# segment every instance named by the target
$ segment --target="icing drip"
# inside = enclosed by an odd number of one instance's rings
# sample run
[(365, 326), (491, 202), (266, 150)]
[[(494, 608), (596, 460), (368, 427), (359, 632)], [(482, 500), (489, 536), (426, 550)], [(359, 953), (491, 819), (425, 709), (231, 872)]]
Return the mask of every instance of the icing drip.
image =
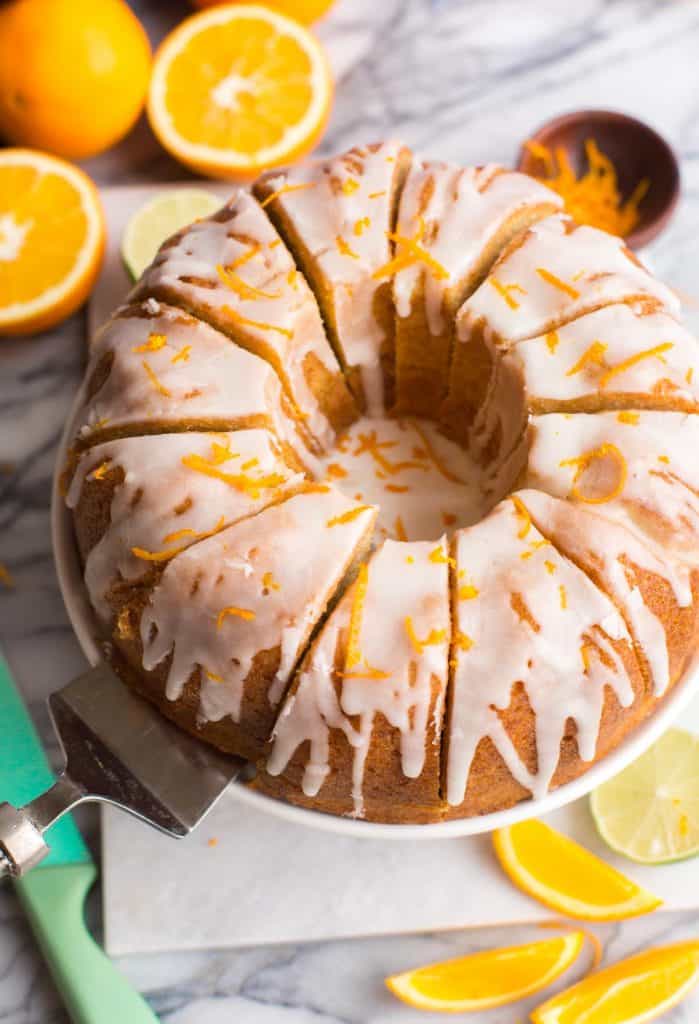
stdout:
[[(520, 502), (507, 499), (478, 525), (456, 533), (455, 546), (457, 581), (461, 572), (478, 591), (476, 598), (455, 601), (455, 635), (467, 642), (454, 645), (453, 691), (447, 767), (447, 798), (450, 805), (459, 805), (464, 799), (471, 764), (480, 740), (489, 736), (515, 779), (538, 799), (548, 791), (558, 762), (560, 746), (569, 717), (576, 721), (579, 755), (585, 762), (594, 759), (605, 688), (610, 685), (623, 708), (633, 703), (633, 687), (612, 641), (630, 642), (626, 627), (616, 609), (585, 575), (549, 545), (532, 524)], [(509, 707), (513, 685), (522, 682), (535, 717), (537, 772), (529, 772), (497, 713)]]
[[(66, 497), (67, 507), (76, 508), (86, 481), (105, 476), (105, 471), (121, 468), (124, 480), (113, 489), (107, 529), (86, 557), (85, 580), (92, 604), (103, 618), (109, 618), (110, 609), (104, 595), (116, 579), (137, 580), (149, 566), (133, 550), (178, 553), (212, 530), (216, 522), (226, 526), (244, 517), (255, 514), (289, 488), (303, 482), (301, 474), (293, 473), (281, 458), (273, 436), (262, 430), (246, 430), (221, 434), (185, 433), (125, 438), (95, 446), (80, 459)], [(190, 466), (194, 457), (202, 460), (202, 464), (229, 474), (228, 480), (200, 472)], [(253, 460), (256, 464), (241, 472), (241, 467)]]
[(401, 196), (397, 232), (403, 236), (413, 236), (422, 228), (421, 244), (429, 255), (448, 272), (446, 277), (432, 272), (424, 262), (416, 260), (401, 267), (398, 256), (393, 288), (397, 315), (404, 318), (410, 315), (413, 294), (422, 279), (429, 331), (436, 336), (445, 330), (445, 303), (452, 293), (458, 294), (459, 283), (470, 278), (479, 267), (485, 249), (507, 221), (529, 208), (562, 206), (559, 197), (526, 175), (506, 171), (497, 165), (463, 168), (449, 163), (422, 162), (412, 165)]
[(563, 215), (554, 215), (532, 226), (521, 240), (501, 257), (486, 280), (464, 304), (459, 313), (459, 333), (462, 340), (467, 340), (472, 325), (483, 321), (491, 335), (508, 344), (543, 334), (595, 308), (648, 295), (657, 299), (673, 313), (679, 312), (679, 303), (673, 292), (650, 275), (624, 245), (623, 240), (588, 226), (576, 226)]
[(515, 345), (506, 358), (518, 366), (523, 383), (531, 399), (570, 401), (598, 394), (603, 402), (618, 393), (638, 395), (642, 402), (683, 402), (693, 405), (699, 401), (698, 347), (696, 339), (673, 318), (655, 304), (643, 303), (611, 305), (583, 316), (556, 331), (556, 343), (552, 351), (549, 335), (542, 335)]
[[(205, 721), (218, 721), (227, 715), (239, 722), (247, 683), (255, 667), (256, 655), (279, 648), (279, 664), (266, 696), (273, 706), (282, 695), (294, 663), (372, 522), (374, 514), (371, 508), (331, 530), (326, 525), (328, 519), (347, 510), (353, 503), (334, 490), (300, 493), (185, 550), (168, 564), (144, 611), (140, 622), (144, 669), (153, 670), (172, 652), (165, 693), (170, 701), (178, 700), (188, 679), (197, 668), (201, 668), (200, 713)], [(301, 564), (297, 556), (306, 538), (309, 548)], [(264, 585), (271, 575), (279, 589)]]
[[(405, 778), (418, 779), (425, 766), (428, 729), (439, 732), (442, 716), (450, 631), (448, 588), (448, 561), (444, 537), (438, 542), (405, 543), (386, 541), (370, 561), (364, 587), (357, 583), (330, 617), (299, 674), (298, 685), (278, 719), (274, 735), (274, 746), (266, 769), (275, 776), (281, 773), (302, 743), (310, 741), (310, 757), (304, 769), (303, 789), (307, 796), (316, 796), (328, 774), (330, 729), (341, 729), (353, 749), (352, 796), (355, 816), (364, 816), (363, 780), (377, 714), (401, 734), (401, 768)], [(345, 659), (341, 661), (336, 691), (332, 670), (354, 618), (357, 631), (352, 645), (346, 642)]]
[[(106, 356), (112, 358), (111, 368), (103, 384), (86, 405), (80, 436), (85, 438), (105, 427), (119, 429), (150, 422), (181, 423), (203, 420), (242, 421), (254, 417), (264, 417), (279, 436), (299, 447), (298, 436), (280, 409), (280, 386), (274, 371), (261, 359), (234, 345), (217, 331), (175, 309), (161, 305), (158, 315), (149, 314), (145, 306), (130, 307), (105, 325), (94, 342), (86, 380), (90, 378)], [(187, 361), (174, 361), (185, 348), (189, 350)], [(153, 337), (165, 339), (164, 344), (153, 345)]]
[(557, 497), (568, 497), (594, 505), (607, 517), (620, 521), (681, 562), (699, 566), (699, 465), (695, 456), (699, 446), (699, 415), (665, 412), (641, 412), (632, 420), (610, 412), (594, 414), (554, 414), (533, 418), (527, 480), (529, 486), (540, 488)]
[[(390, 231), (396, 167), (402, 148), (398, 142), (387, 142), (375, 147), (361, 147), (328, 161), (301, 163), (288, 170), (270, 173), (265, 180), (266, 187), (278, 192), (278, 203), (327, 281), (332, 294), (333, 316), (346, 365), (359, 368), (368, 414), (375, 416), (383, 413), (383, 384), (380, 357), (386, 338), (386, 329), (376, 316), (376, 294), (383, 281), (374, 274), (392, 258), (391, 244), (386, 232)], [(308, 185), (313, 187), (283, 191), (290, 186)]]
[(478, 521), (489, 507), (479, 486), (479, 472), (466, 452), (439, 433), (435, 425), (429, 421), (406, 419), (396, 420), (372, 419), (365, 417), (356, 422), (339, 440), (337, 447), (326, 459), (321, 471), (347, 493), (379, 506), (378, 529), (381, 536), (405, 540), (438, 538), (446, 528)]
[(342, 386), (339, 367), (325, 336), (315, 300), (302, 275), (297, 273), (294, 261), (256, 200), (247, 191), (239, 190), (224, 208), (212, 217), (195, 222), (163, 247), (133, 293), (139, 297), (164, 290), (172, 296), (181, 296), (185, 306), (235, 337), (237, 327), (274, 352), (285, 375), (289, 393), (314, 437), (326, 448), (332, 445), (334, 433), (306, 379), (304, 361), (309, 354), (316, 358)]
[(670, 683), (670, 661), (665, 624), (647, 605), (639, 588), (633, 566), (664, 579), (670, 585), (679, 607), (687, 607), (693, 602), (688, 569), (653, 551), (630, 531), (580, 505), (558, 500), (538, 491), (521, 491), (518, 495), (541, 531), (581, 568), (591, 567), (599, 573), (605, 589), (623, 611), (649, 665), (655, 696), (663, 695)]

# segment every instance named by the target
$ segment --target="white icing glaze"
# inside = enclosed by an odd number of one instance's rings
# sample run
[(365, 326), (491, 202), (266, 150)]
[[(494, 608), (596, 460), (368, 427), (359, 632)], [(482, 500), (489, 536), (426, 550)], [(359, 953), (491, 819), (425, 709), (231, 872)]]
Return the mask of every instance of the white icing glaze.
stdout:
[[(410, 315), (413, 294), (422, 276), (428, 325), (432, 334), (439, 335), (445, 330), (445, 300), (458, 293), (461, 282), (468, 281), (480, 263), (484, 249), (509, 219), (529, 208), (540, 206), (560, 207), (562, 202), (559, 196), (530, 177), (495, 165), (465, 168), (443, 162), (421, 162), (413, 164), (405, 183), (399, 206), (398, 233), (406, 237), (420, 237), (420, 245), (449, 273), (446, 279), (431, 273), (425, 262), (416, 262), (396, 272), (393, 283), (396, 312), (401, 318)], [(420, 217), (425, 227), (422, 233)]]
[[(363, 777), (376, 715), (381, 714), (401, 735), (401, 767), (406, 778), (417, 779), (424, 769), (430, 714), (438, 736), (441, 725), (450, 633), (447, 554), (444, 537), (434, 542), (401, 543), (387, 540), (370, 561), (364, 590), (361, 577), (332, 614), (300, 672), (297, 689), (281, 713), (275, 729), (273, 750), (266, 769), (275, 776), (281, 773), (302, 743), (310, 741), (310, 756), (304, 772), (303, 790), (310, 797), (318, 793), (328, 773), (330, 729), (342, 729), (353, 749), (352, 794), (355, 816), (363, 816)], [(360, 604), (355, 657), (349, 648), (342, 671), (339, 700), (331, 674), (342, 632), (347, 635), (352, 608)], [(435, 682), (438, 693), (433, 702)]]
[[(184, 306), (238, 340), (246, 335), (274, 354), (285, 377), (284, 386), (316, 440), (326, 449), (332, 444), (334, 433), (308, 384), (304, 371), (304, 361), (310, 353), (337, 379), (337, 387), (344, 387), (339, 366), (325, 335), (316, 302), (303, 276), (297, 272), (293, 259), (262, 209), (250, 193), (241, 189), (237, 191), (227, 205), (213, 217), (197, 221), (178, 235), (175, 245), (167, 242), (136, 287), (134, 295), (140, 298), (164, 288), (171, 296), (181, 296)], [(228, 275), (219, 273), (218, 267), (229, 268)]]
[(608, 306), (574, 320), (554, 332), (524, 341), (514, 346), (505, 358), (518, 368), (530, 398), (552, 401), (569, 401), (592, 396), (609, 397), (615, 394), (638, 395), (651, 402), (654, 398), (695, 403), (699, 402), (699, 346), (696, 339), (665, 311), (643, 302), (629, 305), (623, 303)]
[[(455, 630), (452, 702), (447, 769), (447, 801), (455, 807), (463, 801), (473, 758), (480, 739), (489, 736), (515, 779), (539, 799), (548, 791), (559, 757), (559, 751), (568, 718), (575, 720), (580, 757), (585, 761), (594, 759), (605, 688), (610, 685), (624, 708), (633, 702), (633, 688), (622, 661), (611, 640), (631, 642), (626, 627), (610, 600), (575, 566), (553, 549), (510, 499), (505, 500), (480, 523), (455, 535), (457, 586), (467, 588), (465, 598), (455, 600)], [(523, 763), (496, 711), (509, 707), (512, 687), (519, 681), (524, 685), (535, 719), (538, 768), (533, 775)]]
[(624, 522), (679, 560), (699, 565), (699, 419), (697, 415), (666, 412), (641, 412), (632, 414), (632, 422), (624, 421), (625, 413), (555, 414), (533, 418), (527, 481), (529, 485), (557, 496), (586, 501), (605, 516)]
[(381, 536), (404, 540), (438, 539), (446, 527), (467, 525), (480, 519), (492, 502), (487, 504), (479, 484), (479, 474), (468, 454), (459, 446), (445, 438), (431, 421), (413, 419), (389, 420), (364, 417), (352, 425), (326, 460), (321, 471), (348, 495), (379, 506), (378, 531)]
[[(280, 647), (281, 657), (274, 681), (266, 695), (272, 707), (281, 699), (292, 668), (375, 517), (372, 509), (360, 507), (335, 489), (297, 494), (182, 551), (168, 564), (143, 613), (140, 626), (145, 670), (152, 670), (172, 652), (165, 693), (170, 700), (177, 700), (194, 669), (201, 667), (200, 711), (202, 719), (215, 722), (227, 716), (238, 722), (247, 679), (257, 653)], [(328, 525), (359, 508), (358, 514)]]
[(171, 550), (173, 555), (205, 536), (247, 516), (255, 514), (291, 487), (301, 484), (303, 475), (292, 472), (281, 457), (274, 436), (263, 430), (243, 430), (232, 433), (212, 434), (191, 432), (131, 437), (111, 441), (91, 448), (81, 457), (66, 497), (67, 507), (76, 508), (86, 480), (93, 479), (95, 473), (120, 467), (124, 475), (123, 482), (114, 488), (107, 530), (90, 552), (85, 564), (85, 581), (92, 604), (103, 618), (109, 618), (110, 610), (104, 594), (116, 579), (135, 580), (160, 559), (149, 560), (143, 553), (160, 554)]
[(274, 192), (291, 185), (296, 190), (279, 193), (276, 201), (290, 220), (330, 285), (338, 333), (346, 365), (359, 368), (369, 416), (383, 413), (383, 385), (379, 355), (385, 340), (385, 330), (376, 318), (374, 306), (377, 289), (385, 282), (372, 276), (392, 259), (392, 246), (387, 234), (391, 227), (392, 184), (398, 157), (402, 147), (397, 141), (387, 141), (376, 147), (361, 147), (324, 162), (307, 162), (269, 175), (265, 182)]
[[(494, 265), (488, 277), (460, 309), (458, 316), (458, 334), (462, 341), (467, 341), (474, 324), (484, 322), (487, 332), (501, 343), (510, 344), (544, 333), (598, 307), (647, 295), (657, 298), (673, 313), (680, 311), (675, 294), (638, 264), (621, 239), (588, 226), (576, 226), (564, 215), (553, 215), (530, 227), (521, 243)], [(555, 284), (545, 278), (552, 274), (559, 283)]]
[(670, 662), (665, 624), (653, 613), (644, 600), (630, 564), (665, 580), (669, 584), (680, 607), (685, 607), (693, 603), (688, 569), (653, 550), (629, 530), (580, 504), (556, 499), (539, 491), (527, 490), (519, 492), (519, 497), (526, 507), (538, 529), (582, 569), (593, 568), (599, 573), (606, 591), (625, 616), (636, 639), (639, 643), (650, 668), (655, 695), (662, 696), (670, 683)]
[(249, 417), (264, 417), (279, 436), (300, 448), (298, 434), (281, 410), (279, 381), (271, 367), (263, 360), (238, 347), (217, 331), (179, 311), (161, 304), (159, 315), (149, 316), (137, 306), (109, 321), (95, 338), (87, 373), (87, 381), (105, 356), (114, 356), (110, 370), (103, 384), (86, 405), (79, 434), (83, 440), (103, 429), (121, 429), (150, 423), (183, 424), (199, 419), (233, 426), (238, 420), (242, 426)]

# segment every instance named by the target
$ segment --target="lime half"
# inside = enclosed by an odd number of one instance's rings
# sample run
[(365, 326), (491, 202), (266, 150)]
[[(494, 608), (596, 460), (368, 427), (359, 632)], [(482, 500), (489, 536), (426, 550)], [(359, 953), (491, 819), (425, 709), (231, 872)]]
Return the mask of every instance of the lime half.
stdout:
[(132, 215), (124, 231), (121, 250), (124, 263), (133, 280), (137, 280), (152, 261), (163, 241), (180, 229), (195, 220), (209, 215), (222, 205), (222, 200), (214, 194), (203, 189), (183, 188), (164, 192), (156, 196)]
[(591, 810), (599, 833), (612, 849), (638, 862), (649, 864), (661, 864), (687, 858), (699, 854), (699, 737), (680, 729), (670, 729), (651, 748), (619, 774), (591, 794)]

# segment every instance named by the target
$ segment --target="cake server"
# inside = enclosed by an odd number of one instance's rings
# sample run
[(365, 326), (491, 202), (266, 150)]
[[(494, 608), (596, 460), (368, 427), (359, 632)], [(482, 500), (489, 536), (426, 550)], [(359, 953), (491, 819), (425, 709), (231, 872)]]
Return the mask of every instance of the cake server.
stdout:
[[(11, 723), (10, 710), (2, 707), (8, 699), (9, 676), (4, 668), (4, 686), (0, 687), (0, 721), (4, 725), (0, 751), (0, 796), (12, 796), (13, 802), (0, 803), (0, 872), (20, 877), (48, 856), (53, 832), (44, 839), (44, 833), (68, 811), (87, 800), (114, 804), (168, 835), (179, 838), (186, 836), (203, 818), (246, 762), (217, 752), (168, 722), (153, 705), (132, 694), (105, 662), (83, 674), (49, 698), (51, 717), (65, 756), (65, 767), (53, 783), (47, 769), (42, 778), (35, 777), (26, 783), (31, 747)], [(42, 785), (50, 788), (35, 796)], [(12, 780), (26, 779), (22, 786)], [(21, 807), (14, 806), (32, 797)]]
[[(157, 1018), (137, 991), (133, 989), (95, 942), (86, 927), (83, 912), (85, 898), (96, 877), (96, 868), (78, 830), (70, 817), (65, 817), (50, 830), (51, 853), (37, 871), (15, 881), (15, 888), (71, 1017), (78, 1024), (124, 1024), (157, 1024)], [(38, 789), (51, 783), (52, 777), (46, 758), (28, 714), (10, 676), (8, 668), (0, 654), (0, 721), (2, 725), (2, 764), (0, 768), (0, 794), (21, 802)]]

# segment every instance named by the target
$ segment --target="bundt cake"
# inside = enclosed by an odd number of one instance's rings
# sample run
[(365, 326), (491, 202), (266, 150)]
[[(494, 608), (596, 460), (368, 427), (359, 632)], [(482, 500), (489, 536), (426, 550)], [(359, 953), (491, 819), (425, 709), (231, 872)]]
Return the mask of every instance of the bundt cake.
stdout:
[(64, 477), (88, 594), (117, 673), (184, 729), (257, 765), (252, 785), (262, 793), (320, 811), (384, 822), (432, 822), (497, 811), (577, 777), (637, 727), (688, 670), (699, 641), (699, 348), (681, 322), (677, 297), (647, 271), (617, 237), (575, 223), (561, 211), (560, 198), (537, 181), (497, 166), (465, 168), (417, 159), (399, 142), (387, 142), (263, 175), (249, 190), (238, 189), (220, 211), (168, 239), (123, 306), (100, 331), (93, 346)]

